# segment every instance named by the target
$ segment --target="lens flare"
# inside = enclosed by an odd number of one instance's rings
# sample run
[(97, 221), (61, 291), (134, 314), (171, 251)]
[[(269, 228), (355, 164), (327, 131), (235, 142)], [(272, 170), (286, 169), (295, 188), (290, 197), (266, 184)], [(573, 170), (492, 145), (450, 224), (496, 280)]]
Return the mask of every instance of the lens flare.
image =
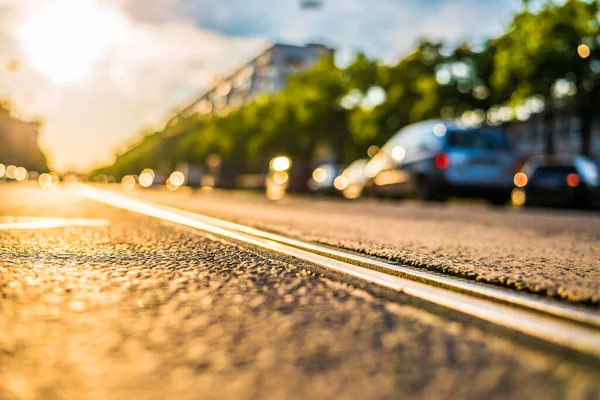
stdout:
[(17, 28), (17, 37), (26, 56), (31, 65), (49, 78), (55, 82), (68, 84), (84, 80), (90, 75), (94, 67), (108, 51), (112, 45), (130, 36), (127, 20), (119, 12), (107, 10), (98, 0), (47, 0), (36, 4), (23, 20)]

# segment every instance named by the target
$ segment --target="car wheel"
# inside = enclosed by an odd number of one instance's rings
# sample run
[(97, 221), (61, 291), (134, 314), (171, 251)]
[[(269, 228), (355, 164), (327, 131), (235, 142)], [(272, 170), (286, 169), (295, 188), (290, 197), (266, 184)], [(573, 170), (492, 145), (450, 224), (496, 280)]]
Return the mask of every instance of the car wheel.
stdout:
[(437, 185), (433, 184), (429, 179), (425, 178), (421, 178), (418, 183), (418, 187), (417, 188), (418, 192), (417, 194), (420, 200), (428, 202), (443, 202), (447, 201), (447, 196), (444, 192), (444, 190)]

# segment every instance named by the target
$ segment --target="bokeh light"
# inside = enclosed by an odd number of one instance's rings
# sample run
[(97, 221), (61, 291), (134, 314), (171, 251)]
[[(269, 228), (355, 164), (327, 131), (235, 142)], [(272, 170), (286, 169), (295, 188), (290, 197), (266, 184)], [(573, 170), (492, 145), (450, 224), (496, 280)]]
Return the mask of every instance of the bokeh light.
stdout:
[(334, 181), (334, 186), (336, 189), (341, 191), (347, 188), (349, 183), (347, 178), (345, 176), (341, 175), (341, 176), (336, 177)]
[(63, 179), (64, 182), (69, 184), (78, 183), (80, 182), (80, 178), (77, 176), (73, 174), (67, 174)]
[(395, 161), (399, 162), (403, 161), (406, 155), (406, 151), (404, 147), (402, 146), (395, 146), (392, 150), (392, 157)]
[(438, 123), (433, 127), (433, 131), (435, 135), (439, 137), (443, 137), (446, 133), (447, 129), (445, 125), (440, 123)]
[(52, 185), (58, 185), (60, 183), (60, 179), (59, 175), (55, 172), (50, 172), (49, 175), (51, 176), (52, 180)]
[(589, 47), (585, 44), (580, 44), (577, 49), (577, 51), (580, 57), (584, 59), (588, 57), (590, 57), (589, 56), (591, 52)]
[(367, 153), (370, 158), (373, 158), (380, 150), (380, 148), (379, 147), (375, 145), (371, 145), (367, 150)]
[(28, 174), (27, 170), (23, 167), (17, 167), (14, 172), (14, 179), (18, 181), (23, 181), (27, 180), (28, 176)]
[(14, 174), (17, 167), (13, 165), (8, 165), (6, 168), (5, 174), (8, 179), (14, 179)]
[(134, 177), (130, 175), (125, 175), (121, 181), (121, 186), (126, 190), (130, 190), (134, 189), (135, 185), (136, 185), (136, 181)]
[(184, 184), (185, 182), (185, 177), (183, 173), (179, 171), (174, 171), (170, 176), (168, 180), (173, 185), (178, 187)]
[(524, 205), (526, 201), (526, 195), (524, 191), (520, 189), (514, 189), (512, 193), (511, 198), (512, 204), (517, 207), (520, 207)]
[(284, 187), (280, 185), (268, 185), (266, 191), (266, 197), (270, 200), (280, 200), (284, 198), (286, 193), (286, 191)]
[(287, 172), (283, 171), (278, 171), (273, 174), (273, 180), (276, 184), (281, 185), (283, 185), (288, 182), (289, 177)]
[(5, 168), (4, 164), (0, 164), (0, 178), (5, 176), (6, 171), (6, 166)]
[(327, 178), (327, 173), (323, 168), (319, 167), (313, 171), (312, 177), (314, 181), (320, 183), (324, 182)]
[(349, 185), (347, 188), (342, 191), (343, 196), (347, 199), (355, 199), (360, 197), (362, 193), (362, 187), (358, 185)]
[(285, 156), (280, 156), (273, 158), (270, 163), (270, 166), (273, 171), (284, 171), (288, 170), (291, 166), (292, 162), (290, 158)]
[(522, 187), (526, 186), (528, 182), (528, 178), (526, 174), (522, 172), (518, 172), (514, 177), (514, 183), (516, 186), (521, 188)]
[(166, 188), (171, 191), (175, 191), (179, 189), (180, 185), (176, 185), (172, 183), (170, 177), (165, 183)]
[(138, 180), (140, 185), (141, 186), (145, 188), (149, 187), (153, 184), (154, 178), (152, 174), (148, 172), (142, 172), (140, 175)]
[(577, 187), (580, 183), (580, 179), (578, 175), (574, 173), (572, 173), (567, 176), (567, 182), (568, 186), (573, 187)]
[(147, 168), (143, 170), (142, 170), (141, 174), (142, 174), (146, 173), (151, 175), (153, 179), (156, 177), (154, 170), (150, 169), (151, 168)]
[(41, 187), (46, 188), (48, 188), (52, 186), (52, 177), (50, 174), (46, 173), (42, 173), (39, 177), (38, 179), (38, 183)]

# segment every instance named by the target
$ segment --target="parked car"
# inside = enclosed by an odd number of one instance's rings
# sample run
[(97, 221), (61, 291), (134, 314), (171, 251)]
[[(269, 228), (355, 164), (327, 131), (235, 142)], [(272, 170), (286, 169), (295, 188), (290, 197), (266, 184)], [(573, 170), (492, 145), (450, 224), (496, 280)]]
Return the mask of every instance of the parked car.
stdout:
[(482, 197), (496, 204), (504, 204), (509, 200), (513, 186), (512, 179), (516, 170), (515, 163), (517, 158), (505, 132), (500, 128), (485, 126), (467, 127), (453, 121), (435, 120), (409, 125), (402, 129), (387, 142), (376, 156), (371, 159), (365, 168), (367, 176), (372, 178), (372, 189), (374, 194), (393, 196), (408, 196), (415, 195), (424, 201), (444, 201), (450, 196)]
[(583, 156), (569, 155), (555, 155), (553, 156), (535, 156), (529, 159), (522, 169), (514, 177), (515, 187), (512, 194), (512, 202), (516, 205), (560, 207), (591, 208), (599, 206), (600, 198), (599, 166), (592, 160)]
[(350, 164), (335, 180), (334, 183), (335, 189), (339, 191), (343, 196), (349, 199), (354, 199), (363, 195), (365, 191), (365, 188), (369, 180), (365, 173), (365, 168), (369, 160), (370, 159), (359, 159)]
[(308, 183), (308, 187), (311, 192), (326, 194), (334, 194), (336, 193), (334, 185), (334, 181), (343, 170), (343, 165), (329, 163), (318, 166), (312, 173), (312, 175)]

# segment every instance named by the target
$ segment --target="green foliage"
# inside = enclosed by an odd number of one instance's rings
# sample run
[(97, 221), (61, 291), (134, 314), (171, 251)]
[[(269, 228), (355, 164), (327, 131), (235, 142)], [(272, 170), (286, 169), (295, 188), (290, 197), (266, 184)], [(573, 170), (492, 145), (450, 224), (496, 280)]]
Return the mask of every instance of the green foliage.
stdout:
[(551, 91), (552, 86), (558, 79), (565, 78), (578, 82), (583, 79), (592, 57), (582, 58), (578, 53), (578, 46), (585, 43), (594, 49), (596, 39), (600, 33), (598, 17), (598, 1), (587, 2), (578, 0), (570, 0), (559, 6), (548, 1), (539, 12), (535, 13), (525, 10), (514, 17), (507, 33), (495, 41), (496, 52), (494, 73), (492, 80), (493, 87), (497, 90), (511, 93), (510, 99), (513, 104), (520, 104), (533, 95), (543, 95), (548, 103), (552, 102)]
[[(120, 177), (125, 174), (138, 173), (144, 168), (172, 168), (180, 160), (202, 165), (210, 153), (218, 153), (231, 170), (249, 172), (264, 170), (273, 156), (283, 153), (293, 158), (295, 163), (308, 166), (322, 160), (314, 158), (324, 154), (332, 161), (348, 163), (366, 154), (366, 149), (373, 144), (381, 145), (402, 126), (428, 118), (458, 118), (467, 110), (480, 110), (482, 114), (495, 105), (511, 104), (518, 107), (532, 96), (542, 96), (548, 104), (555, 104), (551, 88), (559, 80), (567, 80), (576, 87), (577, 95), (573, 102), (590, 115), (590, 107), (597, 107), (600, 60), (597, 39), (600, 33), (599, 1), (569, 0), (565, 2), (541, 1), (524, 2), (523, 11), (515, 15), (506, 33), (477, 47), (464, 43), (448, 53), (443, 44), (426, 41), (419, 43), (412, 52), (393, 65), (382, 64), (360, 53), (346, 68), (336, 67), (332, 57), (324, 58), (311, 69), (290, 77), (285, 89), (279, 93), (260, 96), (250, 103), (225, 115), (204, 117), (196, 116), (180, 120), (161, 131), (147, 135), (143, 140), (119, 156), (113, 165), (98, 171)], [(582, 59), (577, 50), (582, 43), (590, 47), (591, 55)], [(379, 91), (385, 94), (377, 103), (373, 103), (372, 95)], [(566, 97), (560, 105), (568, 104), (571, 99)]]

